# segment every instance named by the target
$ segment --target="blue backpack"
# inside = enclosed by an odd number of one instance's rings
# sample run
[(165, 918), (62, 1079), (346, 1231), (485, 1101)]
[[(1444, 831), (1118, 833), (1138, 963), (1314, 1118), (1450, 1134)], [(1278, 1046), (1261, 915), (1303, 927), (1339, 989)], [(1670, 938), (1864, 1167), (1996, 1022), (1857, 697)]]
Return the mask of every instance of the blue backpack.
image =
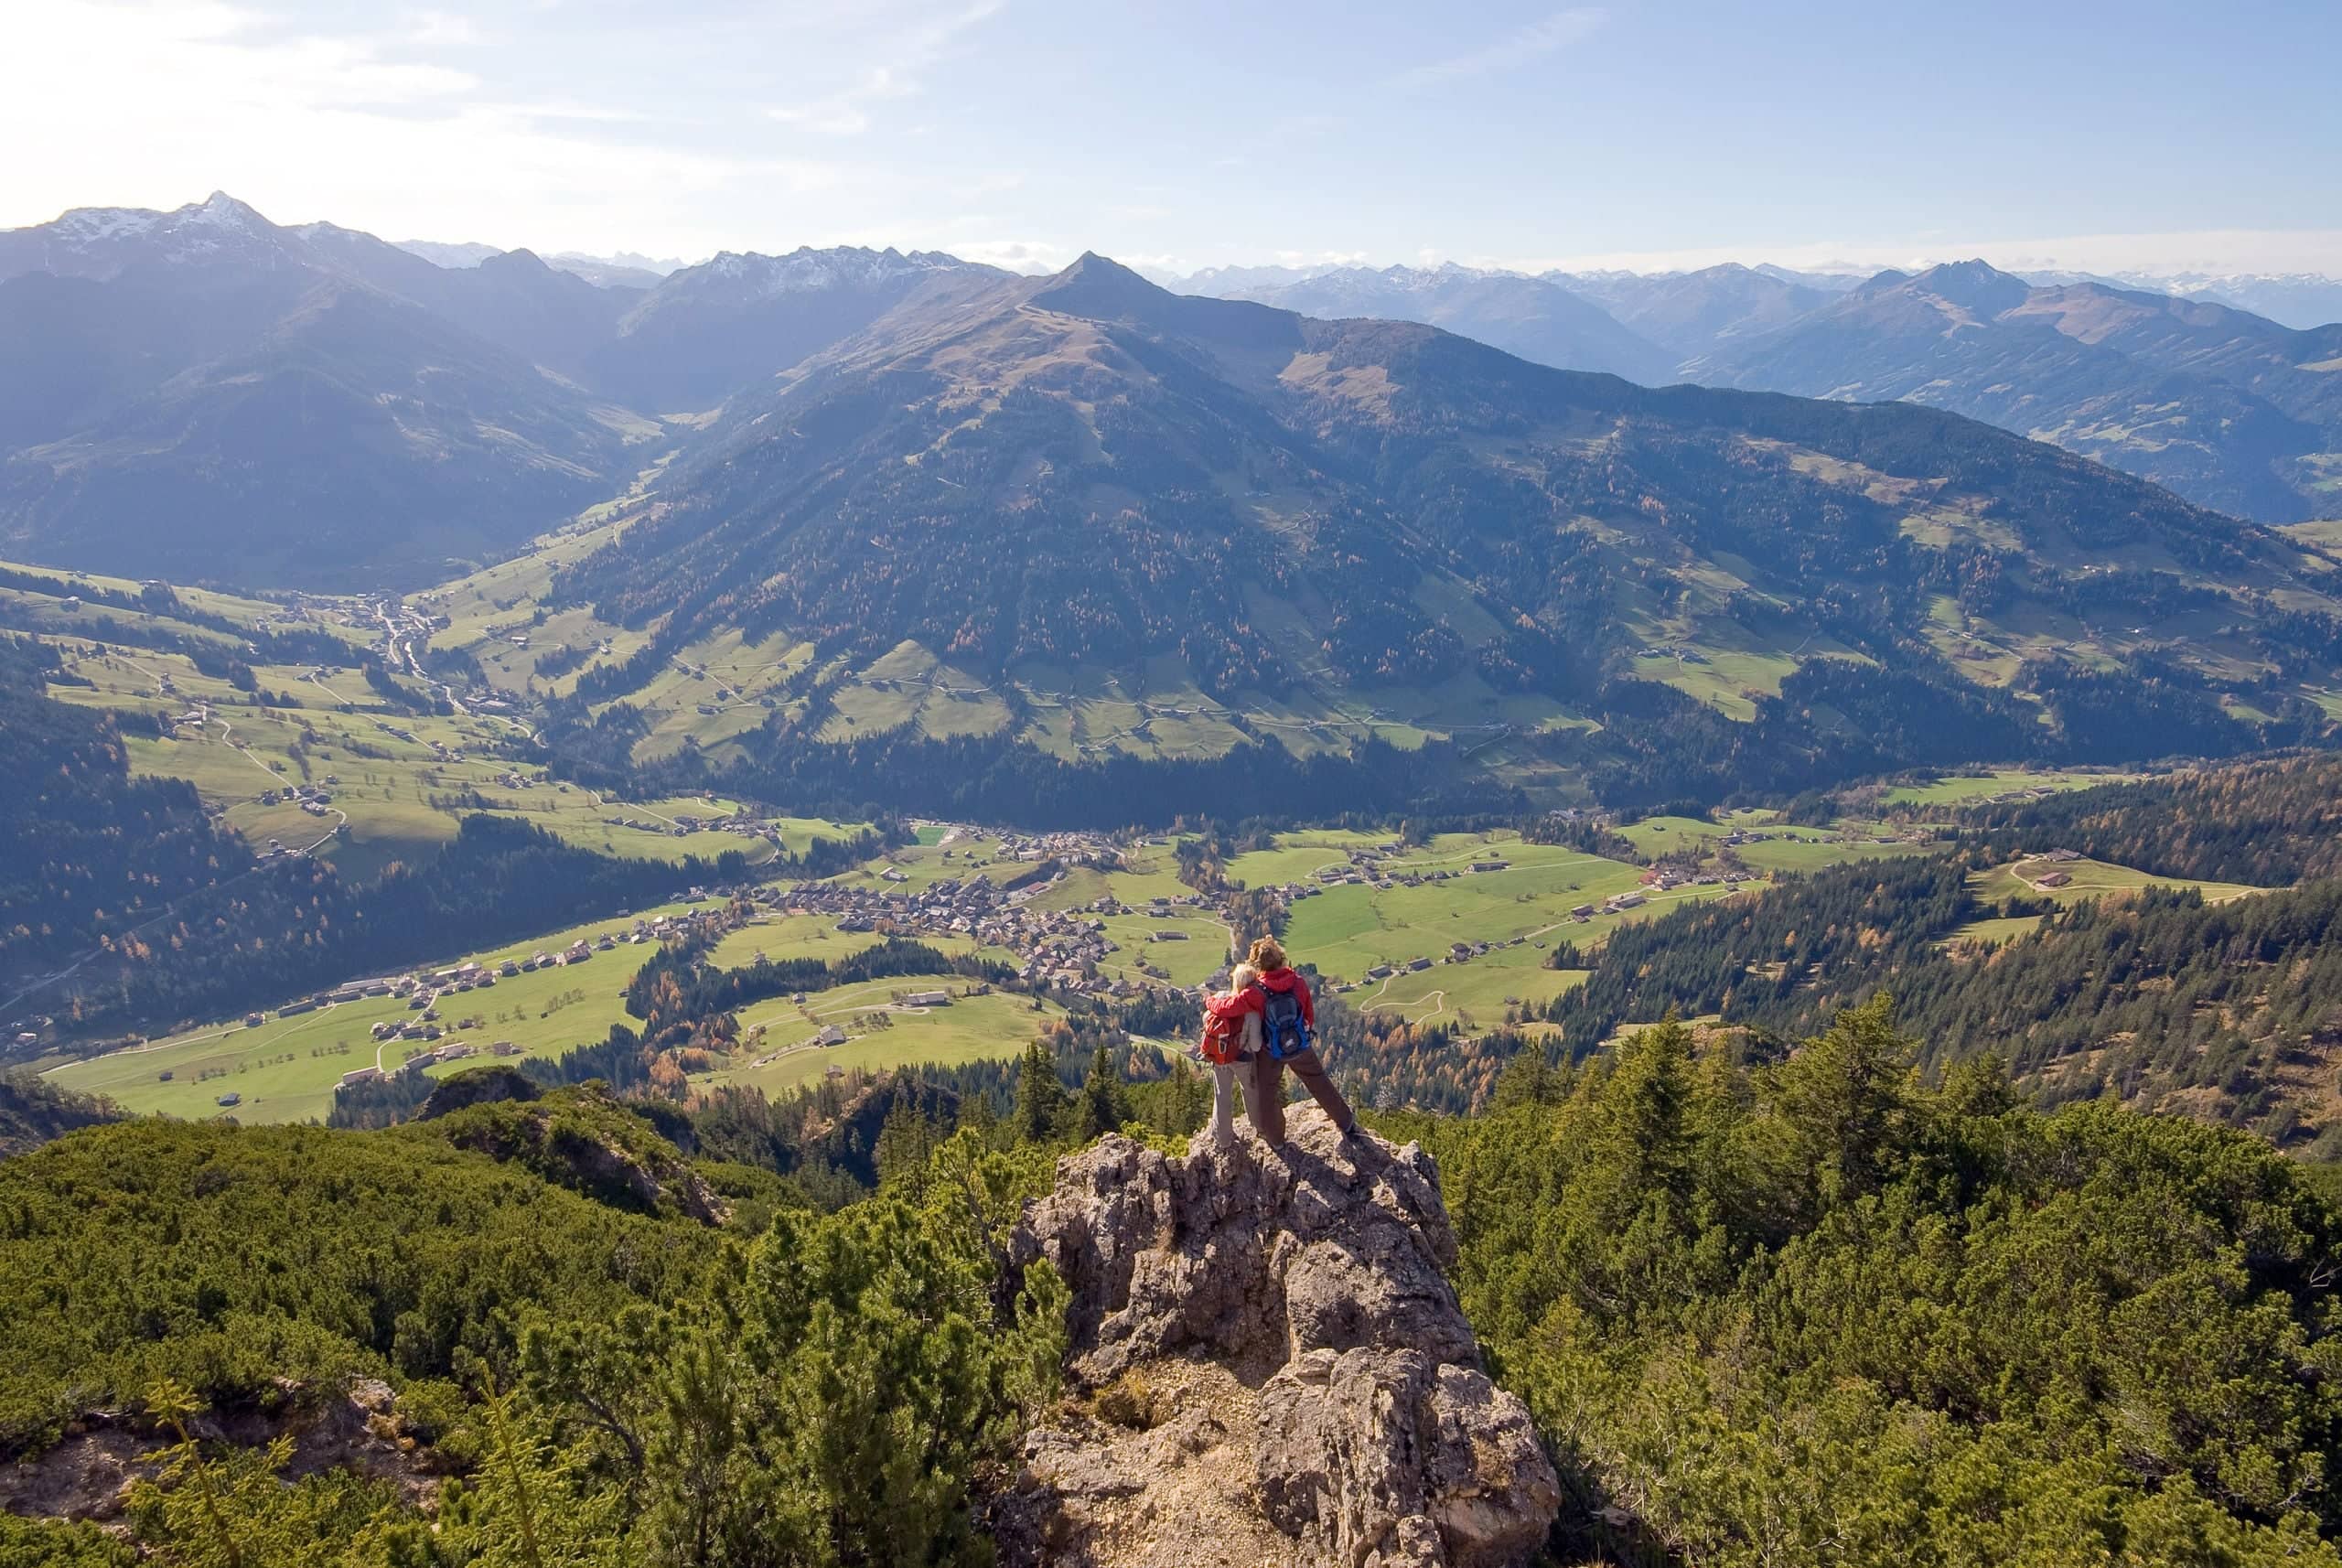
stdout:
[(1264, 1000), (1262, 1016), (1263, 1046), (1273, 1059), (1283, 1061), (1312, 1047), (1308, 1027), (1303, 1015), (1297, 993), (1273, 990), (1262, 986)]

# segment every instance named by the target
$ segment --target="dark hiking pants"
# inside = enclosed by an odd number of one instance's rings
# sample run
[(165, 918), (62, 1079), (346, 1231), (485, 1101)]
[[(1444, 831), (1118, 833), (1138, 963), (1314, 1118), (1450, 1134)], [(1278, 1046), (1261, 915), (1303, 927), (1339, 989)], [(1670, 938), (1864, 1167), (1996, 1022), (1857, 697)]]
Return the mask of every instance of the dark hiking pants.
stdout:
[(1242, 1068), (1246, 1112), (1257, 1134), (1272, 1145), (1282, 1144), (1285, 1140), (1283, 1071), (1289, 1067), (1338, 1130), (1347, 1131), (1354, 1122), (1353, 1112), (1329, 1078), (1314, 1048), (1301, 1050), (1280, 1062), (1264, 1049), (1257, 1050)]

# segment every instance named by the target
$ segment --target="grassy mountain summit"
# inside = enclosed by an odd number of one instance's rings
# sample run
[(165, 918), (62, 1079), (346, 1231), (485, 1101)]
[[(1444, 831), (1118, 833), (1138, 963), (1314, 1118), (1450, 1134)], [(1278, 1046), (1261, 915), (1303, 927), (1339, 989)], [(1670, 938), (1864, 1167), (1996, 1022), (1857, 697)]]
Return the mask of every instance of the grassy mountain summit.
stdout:
[[(838, 741), (903, 727), (900, 711), (845, 733), (833, 701), (912, 656), (948, 667), (990, 718), (961, 725), (1074, 755), (1165, 756), (1162, 720), (1187, 723), (1185, 751), (1221, 756), (1265, 743), (1305, 756), (1359, 740), (1294, 720), (1370, 715), (1476, 745), (1524, 777), (1654, 746), (1678, 753), (1719, 716), (1712, 745), (1808, 757), (1847, 746), (1961, 746), (1969, 756), (2159, 746), (2220, 752), (2257, 742), (2270, 723), (2320, 728), (2312, 690), (2332, 677), (2337, 604), (2321, 586), (2333, 564), (2311, 548), (2004, 431), (1909, 405), (1863, 406), (1689, 387), (1660, 389), (1537, 366), (1427, 326), (1312, 318), (1252, 303), (1176, 295), (1092, 254), (1050, 279), (940, 277), (759, 395), (743, 395), (661, 484), (645, 516), (550, 575), (546, 602), (651, 639), (652, 659), (586, 672), (596, 703), (625, 699), (683, 651), (719, 636), (803, 649), (759, 733)], [(1136, 708), (1121, 733), (1063, 746), (1079, 671), (1093, 684), (1111, 671)], [(2172, 720), (2144, 741), (2139, 715), (2167, 708)]]

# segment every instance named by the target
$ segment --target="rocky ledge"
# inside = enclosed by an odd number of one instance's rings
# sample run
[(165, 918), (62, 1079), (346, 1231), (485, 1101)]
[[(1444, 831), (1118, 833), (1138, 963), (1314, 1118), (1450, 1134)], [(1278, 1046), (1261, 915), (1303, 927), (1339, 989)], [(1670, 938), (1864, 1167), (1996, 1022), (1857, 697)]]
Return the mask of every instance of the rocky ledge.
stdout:
[(1525, 1562), (1543, 1540), (1558, 1511), (1560, 1484), (1522, 1404), (1489, 1380), (1445, 1273), (1456, 1255), (1433, 1160), (1413, 1144), (1401, 1148), (1365, 1134), (1347, 1144), (1314, 1106), (1291, 1113), (1289, 1144), (1274, 1151), (1248, 1137), (1217, 1149), (1202, 1135), (1178, 1158), (1113, 1134), (1058, 1164), (1054, 1191), (1029, 1206), (1013, 1240), (1016, 1265), (1048, 1257), (1072, 1290), (1069, 1375), (1073, 1392), (1062, 1417), (1027, 1435), (1014, 1487), (995, 1501), (993, 1521), (1006, 1563), (1131, 1568), (1210, 1563), (1353, 1568), (1491, 1568)]

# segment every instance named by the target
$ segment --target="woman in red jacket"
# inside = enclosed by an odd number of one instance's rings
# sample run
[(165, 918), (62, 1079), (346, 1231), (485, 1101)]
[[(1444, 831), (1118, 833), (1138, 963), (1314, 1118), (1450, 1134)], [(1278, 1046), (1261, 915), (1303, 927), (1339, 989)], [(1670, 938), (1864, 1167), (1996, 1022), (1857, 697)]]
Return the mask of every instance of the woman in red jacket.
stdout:
[(1315, 1048), (1314, 1002), (1306, 980), (1288, 965), (1286, 954), (1273, 937), (1262, 936), (1252, 943), (1247, 959), (1260, 978), (1244, 989), (1238, 1007), (1262, 1015), (1262, 1043), (1246, 1065), (1245, 1100), (1248, 1117), (1261, 1137), (1273, 1146), (1284, 1143), (1283, 1070), (1289, 1066), (1346, 1140), (1355, 1133), (1355, 1115), (1327, 1073)]

